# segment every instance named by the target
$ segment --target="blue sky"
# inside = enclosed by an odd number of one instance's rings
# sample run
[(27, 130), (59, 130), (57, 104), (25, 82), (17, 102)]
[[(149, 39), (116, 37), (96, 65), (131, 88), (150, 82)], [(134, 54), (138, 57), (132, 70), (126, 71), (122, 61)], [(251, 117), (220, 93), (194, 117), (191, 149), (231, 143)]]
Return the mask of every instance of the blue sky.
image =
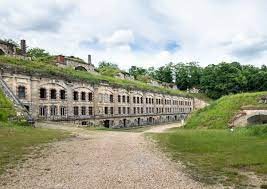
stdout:
[(267, 63), (267, 26), (266, 22), (267, 14), (267, 0), (203, 0), (199, 1), (191, 0), (102, 0), (95, 1), (91, 0), (51, 0), (41, 1), (27, 0), (27, 3), (19, 0), (0, 0), (0, 38), (26, 39), (29, 47), (40, 47), (46, 49), (53, 54), (61, 54), (78, 56), (86, 60), (88, 54), (92, 54), (92, 60), (96, 65), (99, 61), (106, 60), (118, 64), (121, 68), (126, 69), (133, 65), (146, 67), (153, 66), (158, 67), (169, 62), (179, 62), (198, 61), (202, 65), (214, 64), (224, 61), (238, 61), (244, 64), (262, 65)]

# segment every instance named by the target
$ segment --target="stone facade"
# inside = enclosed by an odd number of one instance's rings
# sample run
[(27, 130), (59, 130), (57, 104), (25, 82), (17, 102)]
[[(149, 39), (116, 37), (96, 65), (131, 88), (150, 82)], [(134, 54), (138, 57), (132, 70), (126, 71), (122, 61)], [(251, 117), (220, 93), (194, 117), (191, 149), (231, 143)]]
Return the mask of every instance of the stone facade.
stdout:
[(162, 123), (167, 122), (178, 121), (186, 118), (189, 113), (193, 111), (194, 107), (194, 99), (180, 96), (173, 96), (165, 94), (155, 93), (136, 90), (127, 90), (120, 88), (115, 88), (105, 84), (95, 85), (85, 82), (68, 82), (60, 79), (52, 78), (43, 78), (15, 73), (3, 72), (2, 77), (9, 87), (18, 97), (29, 111), (35, 120), (67, 121), (71, 121), (81, 125), (89, 125), (111, 127), (128, 127)]

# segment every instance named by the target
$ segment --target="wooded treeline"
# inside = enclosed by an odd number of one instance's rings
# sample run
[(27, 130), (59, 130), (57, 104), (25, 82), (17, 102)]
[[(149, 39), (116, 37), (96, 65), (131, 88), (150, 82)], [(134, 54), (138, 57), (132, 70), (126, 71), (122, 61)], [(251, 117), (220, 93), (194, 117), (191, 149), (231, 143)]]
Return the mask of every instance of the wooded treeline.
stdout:
[(206, 94), (210, 98), (216, 99), (224, 95), (233, 94), (242, 92), (263, 91), (267, 91), (267, 66), (265, 65), (258, 67), (250, 65), (242, 65), (238, 62), (213, 64), (203, 67), (199, 66), (199, 64), (195, 62), (188, 63), (170, 63), (165, 66), (159, 67), (158, 69), (152, 68), (145, 69), (140, 67), (132, 66), (129, 70), (130, 75), (134, 76), (136, 79), (141, 80), (144, 78), (147, 80), (150, 78), (164, 82), (171, 83), (175, 83), (179, 89), (184, 90), (195, 88), (200, 89), (201, 92)]

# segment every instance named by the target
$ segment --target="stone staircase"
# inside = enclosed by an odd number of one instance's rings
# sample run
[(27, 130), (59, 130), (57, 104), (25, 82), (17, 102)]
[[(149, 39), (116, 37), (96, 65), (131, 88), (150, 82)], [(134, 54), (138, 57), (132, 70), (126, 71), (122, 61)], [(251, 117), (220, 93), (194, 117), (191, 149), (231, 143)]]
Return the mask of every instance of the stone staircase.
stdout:
[(34, 120), (29, 112), (21, 102), (19, 99), (12, 91), (7, 85), (5, 81), (3, 79), (1, 75), (0, 76), (0, 88), (8, 98), (12, 101), (17, 112), (27, 120), (28, 122), (29, 123), (33, 125), (35, 121)]

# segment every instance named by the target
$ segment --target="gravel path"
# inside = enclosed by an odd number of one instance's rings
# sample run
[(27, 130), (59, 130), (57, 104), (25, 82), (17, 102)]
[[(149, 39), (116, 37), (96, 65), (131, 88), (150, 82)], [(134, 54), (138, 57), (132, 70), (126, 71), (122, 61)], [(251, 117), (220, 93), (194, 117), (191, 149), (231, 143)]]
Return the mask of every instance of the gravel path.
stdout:
[[(201, 184), (194, 181), (187, 176), (182, 172), (182, 166), (173, 163), (155, 148), (154, 144), (144, 138), (143, 133), (103, 131), (90, 131), (80, 128), (61, 126), (62, 129), (66, 129), (76, 134), (77, 136), (67, 140), (50, 144), (49, 147), (42, 151), (42, 156), (34, 159), (28, 159), (21, 168), (15, 169), (0, 177), (0, 189), (5, 188), (11, 188), (18, 189), (22, 188), (29, 189), (40, 189), (44, 188), (48, 189), (70, 189), (97, 188), (101, 189), (110, 188), (183, 188), (206, 188)], [(172, 127), (170, 125), (158, 126), (158, 130), (153, 127), (151, 131), (161, 132), (166, 128)]]

